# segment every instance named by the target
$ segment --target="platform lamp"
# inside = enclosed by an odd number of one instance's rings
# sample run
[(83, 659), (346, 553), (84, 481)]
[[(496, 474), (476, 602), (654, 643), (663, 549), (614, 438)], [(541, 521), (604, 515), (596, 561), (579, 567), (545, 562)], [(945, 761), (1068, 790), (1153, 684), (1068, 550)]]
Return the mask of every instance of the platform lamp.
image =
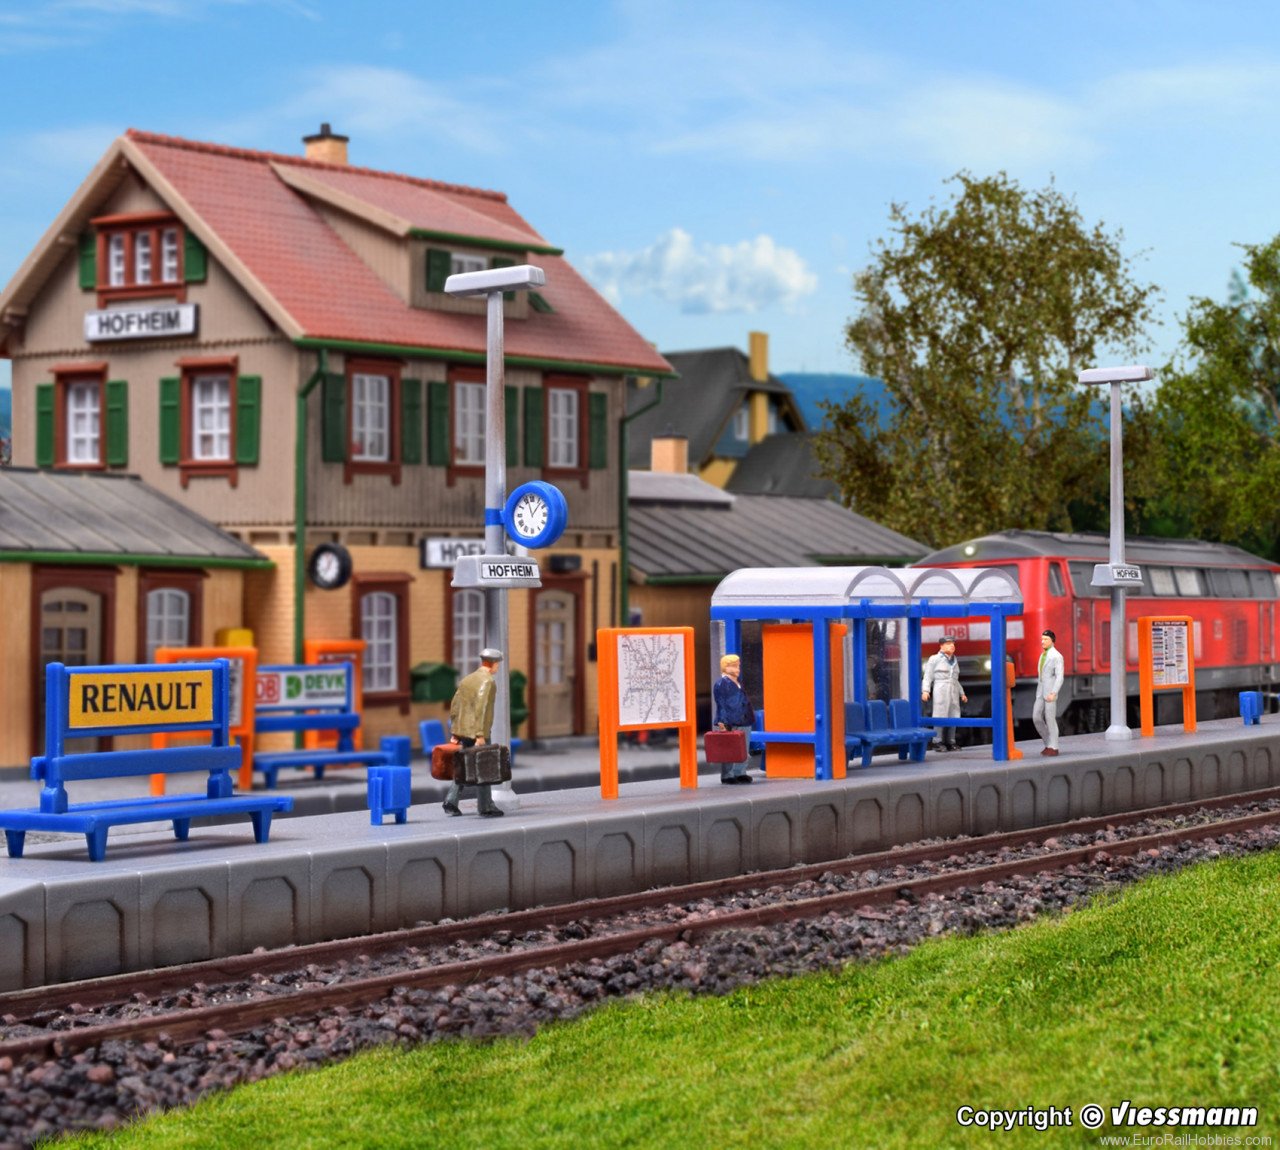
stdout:
[[(487, 302), (485, 481), (484, 553), (497, 556), (507, 551), (502, 511), (506, 499), (504, 323), (504, 293), (535, 288), (546, 284), (543, 269), (528, 264), (450, 275), (443, 286), (446, 294), (457, 297), (486, 296)], [(509, 667), (511, 654), (508, 639), (508, 588), (487, 586), (484, 590), (485, 611), (484, 646), (499, 648), (504, 654), (505, 666), (496, 677), (495, 715), (492, 736), (494, 743), (511, 744)], [(508, 782), (494, 788), (494, 798), (502, 809), (519, 809), (519, 799)]]
[(1111, 616), (1110, 654), (1111, 672), (1111, 721), (1104, 738), (1112, 740), (1129, 740), (1133, 734), (1127, 724), (1127, 648), (1126, 587), (1141, 587), (1142, 576), (1139, 568), (1127, 564), (1125, 559), (1123, 458), (1121, 384), (1145, 382), (1153, 379), (1151, 368), (1142, 365), (1089, 369), (1078, 372), (1078, 383), (1085, 385), (1110, 385), (1110, 564), (1096, 564), (1091, 585), (1110, 588)]

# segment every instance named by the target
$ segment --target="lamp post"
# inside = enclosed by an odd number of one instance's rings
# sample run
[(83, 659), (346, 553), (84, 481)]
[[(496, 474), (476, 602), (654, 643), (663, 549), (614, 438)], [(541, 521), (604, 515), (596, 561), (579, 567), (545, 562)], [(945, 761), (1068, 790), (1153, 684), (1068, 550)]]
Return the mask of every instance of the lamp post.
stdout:
[(1078, 383), (1086, 385), (1110, 385), (1110, 563), (1096, 565), (1091, 584), (1110, 588), (1111, 615), (1110, 653), (1111, 675), (1111, 722), (1104, 737), (1111, 740), (1129, 740), (1132, 733), (1127, 724), (1127, 650), (1126, 587), (1142, 585), (1141, 569), (1126, 564), (1125, 555), (1121, 384), (1150, 381), (1153, 377), (1149, 366), (1135, 365), (1122, 367), (1090, 369), (1079, 372)]
[[(544, 286), (544, 270), (535, 266), (521, 265), (450, 275), (444, 286), (445, 293), (456, 297), (485, 296), (487, 304), (484, 545), (486, 556), (505, 555), (506, 543), (502, 514), (506, 495), (504, 326), (503, 293)], [(484, 646), (502, 650), (505, 664), (494, 678), (497, 686), (492, 740), (495, 744), (511, 744), (509, 667), (511, 654), (508, 639), (508, 586), (487, 586), (483, 588), (485, 605)], [(494, 790), (495, 801), (504, 809), (519, 809), (519, 800), (508, 782)]]

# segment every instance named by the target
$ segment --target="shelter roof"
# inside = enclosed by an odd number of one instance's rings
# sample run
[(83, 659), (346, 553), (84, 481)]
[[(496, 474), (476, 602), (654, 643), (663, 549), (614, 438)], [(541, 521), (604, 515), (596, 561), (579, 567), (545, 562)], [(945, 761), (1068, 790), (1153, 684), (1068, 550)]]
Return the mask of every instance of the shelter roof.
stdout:
[(942, 608), (951, 616), (994, 606), (1004, 609), (1021, 608), (1022, 596), (1014, 574), (999, 568), (916, 568), (894, 569), (873, 566), (814, 568), (782, 571), (770, 568), (751, 568), (734, 571), (723, 580), (712, 595), (711, 606), (713, 617), (718, 609), (750, 609), (779, 614), (760, 617), (798, 617), (810, 610), (838, 610), (847, 615), (876, 614), (876, 609), (901, 609)]

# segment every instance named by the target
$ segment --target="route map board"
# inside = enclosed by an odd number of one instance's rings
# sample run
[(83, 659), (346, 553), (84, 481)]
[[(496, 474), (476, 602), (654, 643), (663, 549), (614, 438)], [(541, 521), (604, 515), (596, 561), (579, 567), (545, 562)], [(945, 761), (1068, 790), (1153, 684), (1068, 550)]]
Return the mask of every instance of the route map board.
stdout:
[(679, 634), (646, 634), (630, 635), (623, 633), (617, 636), (619, 723), (621, 728), (662, 723), (674, 726), (686, 720), (684, 642)]
[(634, 628), (598, 628), (596, 636), (599, 655), (598, 690), (602, 798), (618, 798), (618, 737), (621, 731), (678, 728), (680, 751), (680, 787), (697, 788), (697, 734), (695, 729), (693, 633), (692, 627), (638, 627)]

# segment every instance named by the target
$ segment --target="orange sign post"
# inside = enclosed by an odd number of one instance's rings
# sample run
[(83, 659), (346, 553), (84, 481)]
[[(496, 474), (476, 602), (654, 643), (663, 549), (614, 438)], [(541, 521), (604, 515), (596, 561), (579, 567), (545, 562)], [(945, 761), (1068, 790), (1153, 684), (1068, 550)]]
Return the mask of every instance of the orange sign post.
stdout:
[[(761, 737), (767, 746), (766, 777), (815, 778), (817, 717), (815, 706), (814, 623), (765, 624), (761, 629), (763, 668), (763, 704), (768, 728)], [(844, 687), (844, 624), (827, 623), (830, 649), (830, 681), (826, 730), (832, 779), (846, 778)], [(770, 742), (769, 731), (799, 734), (813, 732), (816, 738), (807, 742)]]
[[(361, 722), (360, 729), (363, 733), (363, 659), (367, 644), (364, 639), (310, 639), (304, 642), (304, 663), (317, 664), (340, 662), (353, 664), (353, 707)], [(316, 747), (336, 748), (338, 744), (338, 734), (331, 731), (306, 731), (303, 737), (305, 747), (309, 749)]]
[(1139, 678), (1141, 734), (1148, 738), (1154, 734), (1154, 691), (1159, 690), (1181, 690), (1183, 697), (1183, 728), (1189, 732), (1196, 730), (1194, 645), (1194, 621), (1191, 617), (1171, 616), (1147, 616), (1138, 618), (1139, 646)]
[[(242, 757), (237, 786), (243, 790), (251, 790), (253, 781), (254, 731), (254, 701), (256, 690), (257, 649), (250, 647), (201, 647), (197, 648), (160, 648), (155, 653), (155, 663), (164, 664), (209, 661), (220, 658), (228, 659), (229, 715), (229, 735), (240, 745)], [(165, 774), (155, 774), (151, 776), (150, 791), (152, 795), (165, 795)], [(174, 736), (166, 731), (151, 734), (152, 748), (165, 748)]]
[(617, 740), (619, 732), (679, 728), (681, 788), (697, 788), (697, 746), (694, 677), (693, 627), (642, 628), (603, 628), (597, 630), (601, 792), (604, 799), (618, 798), (618, 765)]
[(1008, 735), (1007, 744), (1009, 761), (1023, 759), (1023, 752), (1015, 746), (1015, 729), (1012, 695), (1016, 672), (1015, 663), (1011, 660), (1006, 660), (1005, 666), (1006, 670), (1005, 680), (1006, 686), (1006, 709), (1008, 728)]

